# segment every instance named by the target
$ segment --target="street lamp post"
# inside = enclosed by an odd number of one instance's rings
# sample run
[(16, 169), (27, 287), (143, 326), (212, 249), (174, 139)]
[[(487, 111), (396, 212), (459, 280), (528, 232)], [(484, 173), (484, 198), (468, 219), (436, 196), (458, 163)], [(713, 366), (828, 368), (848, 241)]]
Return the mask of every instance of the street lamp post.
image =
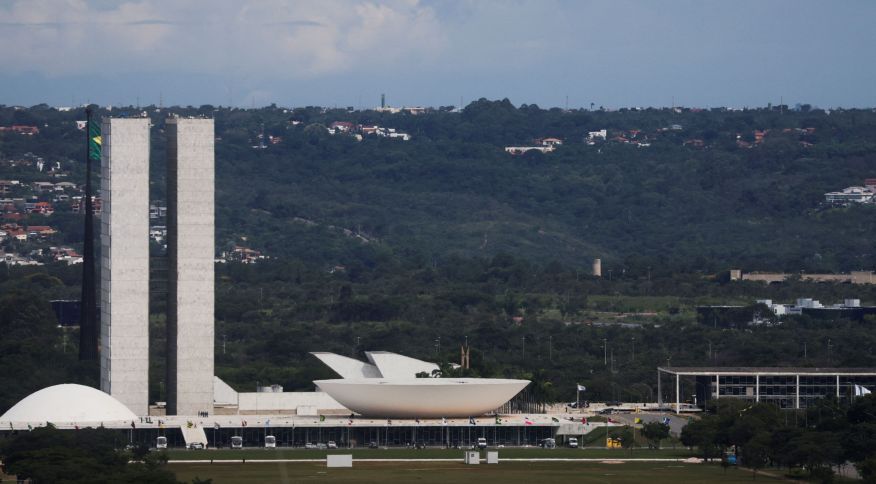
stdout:
[(525, 360), (525, 335), (521, 337), (522, 343), (522, 360)]

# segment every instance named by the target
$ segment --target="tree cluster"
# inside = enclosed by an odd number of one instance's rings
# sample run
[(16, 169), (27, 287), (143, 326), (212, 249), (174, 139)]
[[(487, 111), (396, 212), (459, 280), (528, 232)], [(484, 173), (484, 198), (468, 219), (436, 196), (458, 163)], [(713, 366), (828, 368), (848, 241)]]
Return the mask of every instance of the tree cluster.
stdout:
[(856, 398), (849, 406), (841, 406), (835, 399), (825, 398), (812, 407), (800, 411), (782, 410), (769, 403), (753, 403), (730, 399), (711, 401), (710, 413), (692, 421), (682, 429), (681, 440), (687, 446), (696, 447), (704, 459), (724, 459), (733, 453), (741, 464), (756, 471), (767, 466), (791, 469), (803, 469), (813, 478), (823, 481), (830, 481), (833, 475), (832, 466), (853, 462), (868, 483), (876, 480), (873, 466), (876, 454), (876, 397), (872, 394)]

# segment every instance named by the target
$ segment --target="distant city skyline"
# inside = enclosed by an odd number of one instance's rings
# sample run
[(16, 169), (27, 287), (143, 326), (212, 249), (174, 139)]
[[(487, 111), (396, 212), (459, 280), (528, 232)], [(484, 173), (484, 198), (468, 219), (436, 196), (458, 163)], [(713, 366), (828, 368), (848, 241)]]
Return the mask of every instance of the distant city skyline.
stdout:
[(383, 92), (392, 106), (459, 106), (482, 97), (549, 107), (596, 108), (687, 106), (706, 107), (751, 107), (803, 103), (824, 107), (876, 107), (876, 56), (870, 47), (876, 44), (876, 2), (861, 0), (834, 2), (807, 0), (672, 1), (470, 0), (393, 0), (255, 1), (87, 0), (64, 2), (46, 0), (8, 0), (0, 3), (0, 104), (71, 106), (90, 102), (105, 105), (231, 105), (241, 107), (313, 105), (364, 108), (378, 106)]

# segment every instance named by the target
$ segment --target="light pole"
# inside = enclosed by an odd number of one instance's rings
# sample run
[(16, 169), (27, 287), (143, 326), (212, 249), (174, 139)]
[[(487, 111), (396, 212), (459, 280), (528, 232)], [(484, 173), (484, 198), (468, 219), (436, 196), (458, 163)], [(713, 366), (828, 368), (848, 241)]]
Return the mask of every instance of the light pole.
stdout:
[(549, 361), (552, 362), (552, 335), (549, 335)]
[(521, 337), (522, 343), (522, 355), (521, 357), (522, 361), (525, 361), (525, 335)]
[(631, 337), (632, 347), (632, 361), (635, 361), (635, 337)]
[(604, 366), (607, 366), (608, 362), (607, 355), (607, 339), (605, 338), (603, 339), (604, 357)]

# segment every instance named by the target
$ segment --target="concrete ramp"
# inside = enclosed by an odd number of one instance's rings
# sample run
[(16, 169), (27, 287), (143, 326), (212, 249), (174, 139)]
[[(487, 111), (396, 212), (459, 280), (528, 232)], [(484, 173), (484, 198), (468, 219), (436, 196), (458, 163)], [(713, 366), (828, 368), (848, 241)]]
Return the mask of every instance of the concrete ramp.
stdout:
[(201, 443), (206, 448), (208, 443), (206, 434), (203, 427), (194, 424), (190, 427), (186, 424), (180, 426), (186, 447), (187, 447), (193, 443)]

